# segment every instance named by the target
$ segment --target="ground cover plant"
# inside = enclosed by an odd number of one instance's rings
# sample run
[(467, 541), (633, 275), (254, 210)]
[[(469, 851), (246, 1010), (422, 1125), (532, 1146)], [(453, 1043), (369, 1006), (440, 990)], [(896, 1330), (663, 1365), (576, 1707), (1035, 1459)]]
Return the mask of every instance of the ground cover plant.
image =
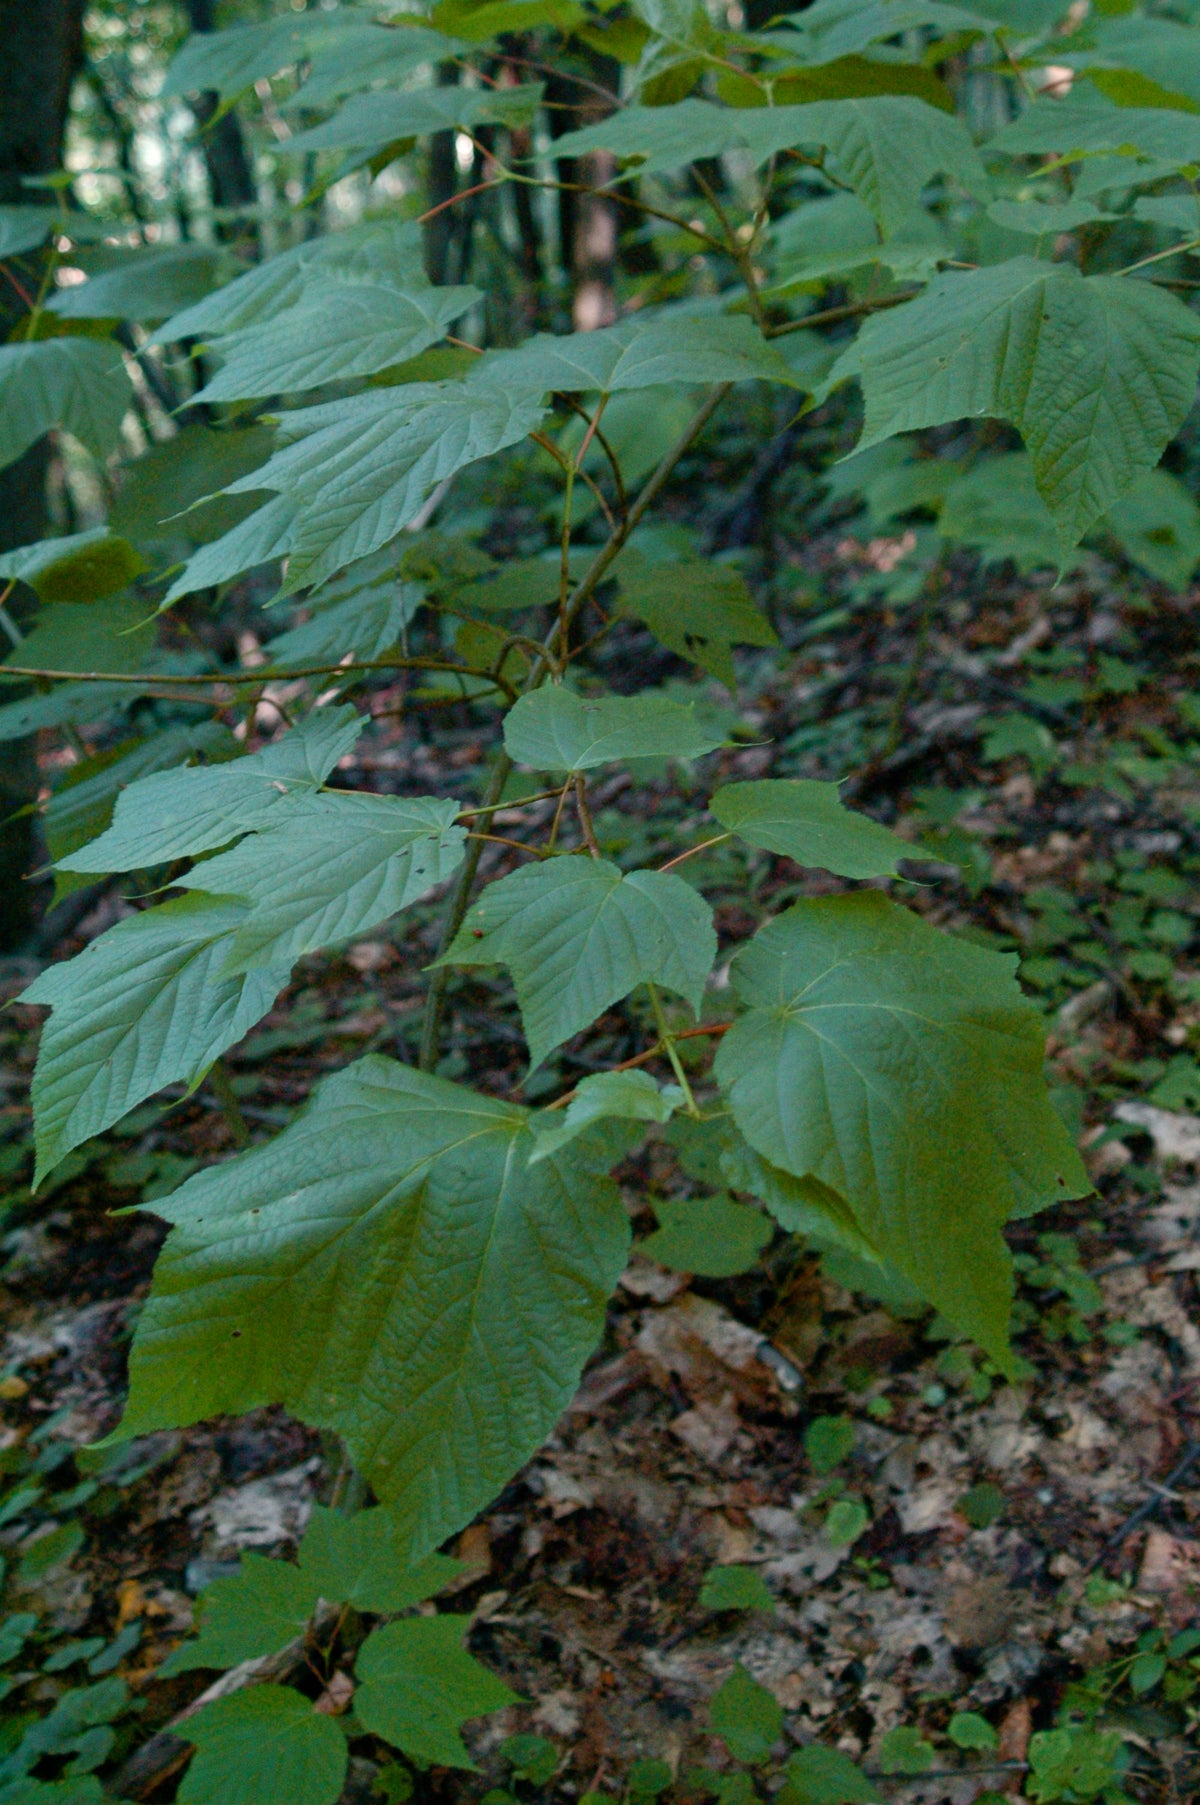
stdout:
[[(800, 1801), (1005, 1794), (1040, 1800), (1186, 1796), (1197, 1652), (1191, 1542), (1152, 1530), (1135, 1586), (1124, 1549), (1161, 1501), (1183, 1511), (1198, 1336), (1168, 1279), (1142, 1294), (1147, 1261), (1190, 1275), (1196, 1199), (1153, 1162), (1195, 1162), (1195, 656), (1187, 621), (1200, 538), (1194, 483), (1197, 34), (1186, 10), (821, 1), (801, 12), (445, 0), (426, 16), (352, 5), (237, 13), (101, 7), (66, 45), (60, 135), (75, 63), (86, 57), (66, 144), (15, 172), (0, 231), (12, 316), (0, 359), (0, 439), (15, 529), (1, 558), (9, 934), (32, 1104), (33, 1170), (14, 1105), (12, 1285), (44, 1261), (56, 1197), (132, 1205), (77, 1237), (116, 1367), (89, 1407), (32, 1416), (5, 1441), (0, 1531), (12, 1541), (0, 1802), (137, 1797), (304, 1803), (455, 1792), (490, 1751), (493, 1805), (539, 1793)], [(1015, 1654), (967, 1695), (938, 1656), (927, 1688), (857, 1720), (874, 1680), (850, 1673), (832, 1721), (818, 1685), (776, 1673), (753, 1627), (835, 1579), (868, 1600), (905, 1586), (903, 1538), (951, 1528), (998, 1556), (1007, 1533), (1003, 1459), (926, 1500), (888, 1425), (898, 1413), (994, 1412), (994, 1441), (1051, 1349), (1069, 1386), (1111, 1357), (1146, 1396), (1148, 1329), (1175, 1349), (1174, 1437), (1154, 1446), (1162, 1498), (1108, 1513), (1100, 1546), (1053, 1569), (1092, 1655), (1039, 1702), (998, 1709), (1040, 1670)], [(725, 1655), (685, 1677), (703, 1760), (635, 1731), (567, 1771), (551, 1676), (479, 1659), (508, 1593), (476, 1592), (523, 1484), (563, 1523), (596, 1506), (603, 1460), (570, 1425), (615, 1410), (647, 1372), (679, 1402), (674, 1447), (749, 1486), (708, 1496), (729, 1529), (676, 1600)], [(99, 1634), (68, 1595), (85, 1544), (212, 1433), (288, 1451), (302, 1495), (231, 1563), (189, 1551), (198, 1615), (166, 1604), (144, 1667), (149, 1594), (134, 1576)], [(738, 1411), (760, 1413), (791, 1502), (768, 1503)], [(0, 1394), (30, 1412), (29, 1345), (18, 1332)], [(601, 1602), (565, 1554), (551, 1567), (566, 1595)], [(872, 1300), (875, 1342), (848, 1329), (850, 1297)], [(1074, 1401), (1086, 1450), (1109, 1445)], [(679, 1627), (656, 1639), (664, 1685)], [(912, 1373), (905, 1406), (878, 1377)]]

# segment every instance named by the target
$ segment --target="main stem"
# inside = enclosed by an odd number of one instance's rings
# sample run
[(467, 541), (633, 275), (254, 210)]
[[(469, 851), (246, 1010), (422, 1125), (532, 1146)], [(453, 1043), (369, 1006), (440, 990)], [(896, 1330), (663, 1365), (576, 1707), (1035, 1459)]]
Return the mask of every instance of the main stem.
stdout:
[[(542, 651), (532, 666), (521, 693), (529, 693), (541, 685), (556, 663), (557, 654), (571, 626), (682, 459), (731, 390), (733, 383), (724, 383), (714, 387), (681, 436), (669, 450), (566, 601), (544, 641)], [(453, 941), (466, 914), (485, 842), (469, 841), (464, 859), (447, 905), (437, 953), (440, 958)], [(420, 1069), (428, 1071), (436, 1065), (449, 966), (438, 966), (432, 971), (425, 1012), (419, 1056)], [(503, 749), (496, 756), (481, 809), (492, 810), (498, 804), (514, 764)]]

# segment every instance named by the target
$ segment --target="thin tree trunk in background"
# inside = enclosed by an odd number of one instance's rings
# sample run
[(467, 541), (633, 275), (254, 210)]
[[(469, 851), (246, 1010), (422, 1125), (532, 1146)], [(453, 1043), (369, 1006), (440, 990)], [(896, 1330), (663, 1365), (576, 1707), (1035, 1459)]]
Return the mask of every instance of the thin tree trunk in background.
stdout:
[[(240, 126), (234, 113), (230, 110), (214, 121), (220, 102), (216, 92), (197, 94), (190, 104), (197, 123), (214, 206), (223, 210), (251, 206), (257, 199), (256, 184)], [(193, 32), (210, 32), (216, 29), (216, 0), (187, 0), (188, 15)], [(219, 236), (226, 239), (238, 237), (248, 230), (246, 225), (222, 224), (218, 229)]]
[[(50, 174), (61, 166), (72, 82), (82, 64), (84, 0), (0, 0), (0, 204), (46, 203), (45, 192), (24, 186), (23, 177)], [(34, 818), (14, 813), (33, 804), (37, 794), (36, 739), (0, 744), (0, 952), (21, 946), (33, 926), (35, 895), (27, 877), (34, 860)], [(0, 472), (0, 551), (45, 536), (48, 445), (44, 440)], [(28, 307), (11, 279), (0, 286), (0, 339), (7, 342)], [(37, 256), (17, 260), (25, 275), (15, 272), (26, 295), (39, 278)]]
[[(455, 223), (451, 216), (453, 210), (447, 204), (457, 192), (457, 176), (455, 132), (448, 130), (432, 134), (429, 152), (427, 210), (436, 210), (425, 226), (425, 261), (428, 279), (437, 286), (447, 282), (451, 248), (455, 234)], [(459, 70), (454, 64), (441, 64), (437, 72), (438, 85), (454, 86), (459, 80)]]

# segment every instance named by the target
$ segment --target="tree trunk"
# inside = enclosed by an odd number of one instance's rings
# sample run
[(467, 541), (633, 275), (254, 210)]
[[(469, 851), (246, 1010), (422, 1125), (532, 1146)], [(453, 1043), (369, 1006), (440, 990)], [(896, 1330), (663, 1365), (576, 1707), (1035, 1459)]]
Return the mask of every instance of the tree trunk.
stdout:
[[(49, 174), (60, 168), (72, 82), (82, 63), (84, 0), (0, 0), (0, 204), (46, 203), (45, 192), (24, 186), (23, 177)], [(25, 941), (33, 925), (34, 893), (27, 879), (34, 860), (34, 817), (27, 811), (37, 796), (36, 740), (32, 738), (0, 745), (0, 952), (13, 950)], [(0, 472), (0, 551), (45, 536), (48, 446), (44, 440)], [(10, 279), (0, 287), (0, 341), (7, 341), (27, 309), (25, 296), (41, 277), (37, 255), (9, 263)], [(5, 699), (15, 699), (15, 691), (6, 687)]]
[[(251, 206), (257, 198), (255, 181), (240, 125), (233, 111), (228, 111), (212, 124), (220, 103), (217, 93), (205, 92), (196, 96), (190, 103), (199, 129), (214, 207), (228, 209)], [(189, 19), (193, 32), (210, 32), (216, 29), (216, 0), (186, 0)], [(219, 227), (219, 237), (238, 238), (244, 229), (234, 224)]]

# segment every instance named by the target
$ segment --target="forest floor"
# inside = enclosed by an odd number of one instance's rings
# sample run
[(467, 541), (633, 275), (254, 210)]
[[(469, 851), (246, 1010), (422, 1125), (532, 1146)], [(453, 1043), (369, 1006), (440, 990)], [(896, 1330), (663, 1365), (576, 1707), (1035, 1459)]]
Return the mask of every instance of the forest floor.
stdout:
[[(724, 1761), (707, 1728), (707, 1702), (737, 1661), (783, 1706), (788, 1743), (825, 1742), (860, 1760), (886, 1800), (937, 1802), (1022, 1791), (1029, 1738), (1068, 1705), (1123, 1734), (1132, 1798), (1181, 1802), (1200, 1794), (1195, 1650), (1186, 1647), (1200, 1597), (1200, 761), (1195, 604), (1093, 562), (1062, 583), (948, 565), (919, 602), (904, 595), (905, 541), (860, 542), (832, 530), (782, 559), (775, 588), (807, 598), (790, 619), (791, 663), (748, 665), (746, 717), (759, 736), (714, 758), (723, 776), (854, 774), (845, 794), (912, 837), (925, 883), (896, 887), (923, 913), (1021, 953), (1027, 990), (1045, 1011), (1055, 1094), (1082, 1138), (1097, 1193), (1010, 1229), (1019, 1270), (1016, 1383), (903, 1296), (871, 1296), (868, 1270), (777, 1241), (753, 1271), (725, 1281), (690, 1280), (635, 1254), (575, 1403), (546, 1445), (454, 1550), (469, 1564), (452, 1604), (473, 1614), (472, 1648), (530, 1701), (474, 1728), (483, 1777), (433, 1776), (441, 1798), (498, 1783), (502, 1738), (528, 1729), (556, 1745), (560, 1788), (615, 1792), (639, 1758), (682, 1770)], [(101, 1452), (85, 1450), (118, 1419), (126, 1345), (163, 1232), (152, 1203), (198, 1163), (231, 1152), (230, 1128), (210, 1091), (140, 1110), (65, 1166), (35, 1201), (25, 1187), (35, 1011), (0, 1014), (0, 1193), (7, 1192), (0, 1286), (0, 1539), (10, 1566), (6, 1610), (36, 1613), (40, 1698), (108, 1672), (122, 1674), (143, 1710), (119, 1724), (120, 1748), (170, 1719), (202, 1686), (197, 1675), (156, 1682), (155, 1667), (190, 1628), (197, 1593), (246, 1549), (287, 1552), (329, 1479), (320, 1438), (271, 1410)], [(321, 1073), (371, 1049), (411, 1056), (433, 917), (418, 917), (301, 972), (274, 1012), (227, 1061), (256, 1138), (286, 1122)], [(388, 714), (337, 780), (378, 789), (466, 795), (485, 750), (469, 715), (433, 748)], [(694, 775), (663, 769), (641, 787), (599, 786), (597, 831), (635, 857), (706, 825)], [(521, 1079), (520, 1041), (487, 1007), (504, 986), (481, 975), (456, 991), (448, 1071), (509, 1094)], [(741, 938), (789, 896), (830, 886), (775, 859), (723, 866), (721, 849), (705, 856), (725, 937)], [(702, 1150), (664, 1142), (619, 1171), (637, 1231), (653, 1227), (649, 1197), (706, 1188)], [(774, 1608), (709, 1610), (699, 1600), (708, 1569), (734, 1562), (764, 1579)], [(945, 1735), (950, 1716), (967, 1710), (990, 1721), (997, 1746), (970, 1754)], [(123, 906), (107, 891), (55, 956), (76, 950)], [(0, 972), (5, 999), (19, 993), (36, 967), (11, 959)], [(632, 1043), (629, 1012), (613, 1012), (613, 1056)], [(583, 1069), (568, 1053), (544, 1083), (560, 1089)], [(368, 1798), (373, 1770), (359, 1762), (348, 1798)]]

